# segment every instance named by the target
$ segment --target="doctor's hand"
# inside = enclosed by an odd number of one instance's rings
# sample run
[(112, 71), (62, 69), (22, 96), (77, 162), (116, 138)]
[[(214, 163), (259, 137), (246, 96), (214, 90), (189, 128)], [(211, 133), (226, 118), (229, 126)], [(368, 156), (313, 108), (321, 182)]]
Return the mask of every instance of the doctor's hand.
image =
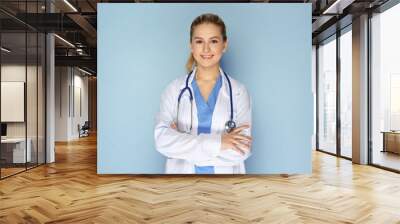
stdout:
[(173, 123), (171, 123), (170, 127), (173, 129), (177, 130), (177, 126), (174, 121)]
[(226, 133), (222, 134), (221, 141), (221, 150), (224, 150), (231, 149), (238, 152), (243, 155), (248, 151), (250, 150), (252, 139), (250, 136), (247, 136), (239, 133), (245, 129), (250, 128), (250, 126), (248, 125), (244, 125), (238, 127), (234, 129), (229, 133)]

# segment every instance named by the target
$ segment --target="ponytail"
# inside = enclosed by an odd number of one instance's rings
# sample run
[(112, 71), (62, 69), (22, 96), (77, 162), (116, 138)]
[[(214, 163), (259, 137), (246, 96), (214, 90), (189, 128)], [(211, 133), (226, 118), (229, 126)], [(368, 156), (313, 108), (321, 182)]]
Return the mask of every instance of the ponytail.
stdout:
[(189, 57), (186, 64), (186, 68), (188, 73), (192, 71), (193, 69), (194, 64), (195, 66), (195, 60), (192, 53), (190, 53)]

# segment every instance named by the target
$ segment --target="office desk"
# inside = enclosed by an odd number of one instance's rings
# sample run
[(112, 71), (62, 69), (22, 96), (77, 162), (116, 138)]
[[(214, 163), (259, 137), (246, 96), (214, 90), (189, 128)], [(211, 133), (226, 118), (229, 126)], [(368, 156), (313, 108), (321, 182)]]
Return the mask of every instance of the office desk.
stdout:
[(385, 131), (380, 133), (383, 133), (383, 148), (382, 152), (390, 152), (398, 154), (400, 154), (400, 132)]
[(27, 138), (27, 143), (28, 141), (26, 153), (25, 152), (25, 138), (7, 138), (5, 139), (1, 139), (1, 155), (2, 159), (5, 159), (6, 163), (20, 163), (31, 162), (31, 145), (32, 143), (30, 138)]

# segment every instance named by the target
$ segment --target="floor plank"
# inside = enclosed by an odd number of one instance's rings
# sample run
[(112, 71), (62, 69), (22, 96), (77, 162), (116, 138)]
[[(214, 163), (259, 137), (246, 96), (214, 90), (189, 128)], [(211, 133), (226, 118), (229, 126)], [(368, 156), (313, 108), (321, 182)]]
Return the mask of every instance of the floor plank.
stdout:
[(269, 175), (225, 176), (204, 177), (198, 176), (96, 175), (96, 139), (94, 135), (77, 141), (56, 144), (56, 163), (42, 166), (0, 181), (0, 223), (375, 223), (400, 223), (400, 175), (373, 167), (353, 164), (349, 161), (318, 152), (313, 152), (313, 173), (309, 175)]

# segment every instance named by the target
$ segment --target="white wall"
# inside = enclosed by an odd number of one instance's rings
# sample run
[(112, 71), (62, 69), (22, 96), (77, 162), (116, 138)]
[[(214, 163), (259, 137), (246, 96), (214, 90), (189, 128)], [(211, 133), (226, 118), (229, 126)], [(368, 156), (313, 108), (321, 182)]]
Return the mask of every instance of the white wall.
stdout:
[[(7, 65), (2, 65), (1, 68), (1, 81), (18, 81), (25, 82), (26, 69), (25, 64), (23, 65), (14, 64), (11, 64)], [(7, 137), (25, 137), (25, 123), (23, 122), (12, 122), (8, 123), (7, 121)], [(32, 72), (29, 72), (34, 68), (31, 66), (27, 66), (28, 74), (32, 74)], [(6, 110), (6, 108), (1, 108), (2, 110)]]
[(67, 121), (69, 114), (68, 109), (69, 105), (68, 100), (69, 100), (68, 91), (70, 81), (69, 73), (69, 69), (66, 67), (56, 67), (55, 70), (55, 141), (64, 141), (68, 140), (68, 125)]
[(57, 141), (67, 141), (79, 138), (78, 128), (78, 124), (83, 125), (88, 119), (88, 77), (75, 68), (69, 67), (56, 67), (55, 102), (55, 118), (56, 122), (55, 139)]
[[(41, 66), (31, 65), (25, 66), (25, 64), (3, 64), (1, 67), (1, 82), (24, 82), (26, 85), (26, 105), (22, 109), (25, 114), (26, 111), (27, 120), (23, 122), (7, 122), (7, 138), (22, 138), (26, 135), (30, 141), (30, 145), (32, 158), (32, 162), (36, 162), (36, 158), (38, 158), (40, 163), (44, 163), (44, 151), (45, 141), (44, 137), (45, 133), (44, 127), (45, 123), (44, 116), (44, 93), (45, 91), (42, 68)], [(3, 108), (0, 109), (4, 112), (6, 110), (10, 110), (10, 108)], [(38, 152), (40, 156), (36, 156)]]
[[(26, 82), (25, 77), (27, 72), (28, 84), (30, 88), (27, 88), (27, 109), (28, 131), (28, 138), (31, 133), (35, 133), (36, 137), (36, 122), (37, 118), (36, 109), (37, 105), (36, 92), (36, 66), (27, 66), (27, 69), (24, 65), (12, 64), (7, 65), (1, 65), (1, 81), (11, 81)], [(7, 137), (25, 137), (25, 122), (7, 122)], [(2, 108), (2, 110), (6, 110), (8, 108)], [(38, 72), (41, 73), (41, 68)]]
[(74, 98), (75, 102), (74, 103), (72, 124), (72, 133), (71, 133), (74, 137), (78, 137), (79, 133), (77, 128), (78, 124), (83, 125), (85, 121), (88, 121), (88, 77), (86, 76), (84, 77), (79, 75), (83, 73), (78, 73), (80, 74), (74, 76), (74, 90), (75, 90), (74, 94), (75, 94)]

